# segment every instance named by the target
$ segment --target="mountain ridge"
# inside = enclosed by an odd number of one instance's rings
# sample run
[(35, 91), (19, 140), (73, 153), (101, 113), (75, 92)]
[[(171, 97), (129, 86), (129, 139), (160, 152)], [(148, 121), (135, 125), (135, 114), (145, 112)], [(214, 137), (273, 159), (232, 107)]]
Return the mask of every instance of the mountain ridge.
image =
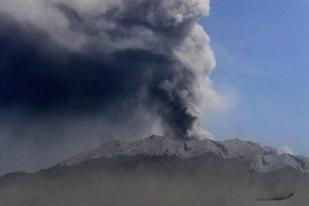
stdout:
[(207, 205), (226, 206), (264, 206), (264, 200), (270, 201), (269, 205), (279, 205), (272, 201), (283, 198), (285, 205), (292, 205), (307, 206), (309, 187), (308, 189), (309, 176), (306, 169), (308, 165), (308, 159), (287, 154), (279, 154), (276, 149), (269, 147), (264, 147), (256, 143), (237, 139), (219, 142), (212, 140), (198, 140), (194, 139), (183, 141), (157, 136), (152, 136), (144, 139), (128, 142), (117, 140), (110, 141), (99, 147), (68, 159), (52, 167), (33, 173), (16, 172), (0, 177), (0, 205), (13, 206), (55, 206), (65, 206), (69, 205), (80, 206), (88, 205), (95, 206), (107, 205), (112, 206), (155, 205), (169, 206), (173, 205), (182, 206), (188, 205), (201, 206)]
[(309, 170), (309, 161), (307, 158), (299, 156), (294, 156), (290, 154), (279, 154), (277, 149), (270, 147), (265, 147), (253, 142), (236, 139), (228, 140), (220, 142), (208, 139), (202, 140), (195, 139), (185, 140), (177, 140), (154, 135), (147, 138), (130, 142), (115, 140), (110, 141), (99, 147), (68, 159), (58, 164), (59, 167), (68, 167), (80, 164), (92, 160), (103, 158), (113, 158), (117, 156), (124, 156), (133, 157), (141, 155), (153, 157), (168, 156), (175, 156), (181, 159), (188, 159), (198, 157), (209, 154), (213, 154), (219, 157), (227, 160), (236, 159), (249, 162), (249, 169), (262, 173), (267, 173), (277, 171), (286, 167), (291, 167), (302, 173), (307, 173)]

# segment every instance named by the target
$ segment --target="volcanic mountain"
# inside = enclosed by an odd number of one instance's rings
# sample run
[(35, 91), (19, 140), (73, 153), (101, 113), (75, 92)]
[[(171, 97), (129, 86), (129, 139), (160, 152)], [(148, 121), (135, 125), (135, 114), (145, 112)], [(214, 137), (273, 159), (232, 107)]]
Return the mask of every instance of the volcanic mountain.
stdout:
[(0, 205), (13, 206), (47, 206), (51, 205), (64, 206), (70, 205), (79, 206), (87, 205), (91, 206), (157, 205), (167, 206), (196, 205), (226, 206), (257, 205), (307, 205), (309, 190), (309, 158), (279, 153), (277, 149), (262, 146), (256, 143), (237, 139), (219, 142), (211, 140), (202, 140), (192, 139), (183, 141), (157, 136), (152, 136), (146, 139), (129, 142), (115, 140), (108, 142), (100, 147), (81, 154), (64, 161), (50, 168), (31, 174), (20, 172), (6, 175), (0, 179)]

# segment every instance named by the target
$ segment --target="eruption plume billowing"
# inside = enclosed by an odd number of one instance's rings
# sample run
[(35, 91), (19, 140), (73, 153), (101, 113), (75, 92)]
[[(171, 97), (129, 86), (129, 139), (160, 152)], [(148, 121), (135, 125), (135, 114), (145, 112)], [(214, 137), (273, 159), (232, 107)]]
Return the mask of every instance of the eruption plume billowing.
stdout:
[(0, 0), (0, 73), (0, 107), (2, 127), (7, 127), (9, 115), (17, 113), (22, 119), (26, 117), (36, 122), (33, 127), (37, 129), (47, 119), (73, 119), (89, 115), (104, 118), (113, 130), (119, 130), (122, 119), (129, 119), (128, 128), (137, 123), (149, 127), (155, 122), (159, 122), (161, 133), (174, 138), (211, 137), (200, 126), (201, 112), (206, 104), (213, 104), (217, 98), (208, 76), (215, 63), (214, 57), (209, 45), (209, 40), (205, 31), (198, 23), (198, 18), (209, 14), (209, 0), (13, 0)]

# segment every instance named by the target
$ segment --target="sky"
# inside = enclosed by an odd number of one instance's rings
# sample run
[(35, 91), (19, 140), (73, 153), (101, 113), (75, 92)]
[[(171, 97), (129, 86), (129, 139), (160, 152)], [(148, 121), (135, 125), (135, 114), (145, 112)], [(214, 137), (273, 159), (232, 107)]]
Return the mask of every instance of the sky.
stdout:
[(214, 86), (227, 100), (227, 105), (225, 111), (206, 112), (206, 118), (205, 127), (215, 135), (217, 139), (241, 138), (256, 141), (262, 144), (278, 147), (286, 145), (292, 148), (296, 154), (309, 155), (309, 58), (309, 2), (305, 0), (294, 1), (278, 0), (262, 0), (258, 1), (236, 0), (213, 0), (211, 4), (211, 15), (202, 22), (211, 39), (211, 43), (217, 59), (217, 67), (210, 78), (214, 81)]

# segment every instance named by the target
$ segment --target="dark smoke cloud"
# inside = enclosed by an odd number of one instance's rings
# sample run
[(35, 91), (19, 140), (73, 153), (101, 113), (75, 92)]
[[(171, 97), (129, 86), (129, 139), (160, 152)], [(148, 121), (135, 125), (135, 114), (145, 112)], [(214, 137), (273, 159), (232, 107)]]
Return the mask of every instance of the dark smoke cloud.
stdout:
[[(80, 0), (76, 1), (68, 0), (17, 0), (13, 2), (8, 0), (0, 0), (0, 83), (1, 147), (4, 151), (9, 142), (13, 147), (23, 142), (33, 146), (35, 141), (38, 145), (49, 144), (51, 149), (41, 161), (45, 161), (55, 147), (50, 145), (58, 145), (68, 141), (74, 142), (79, 141), (80, 147), (85, 142), (102, 138), (92, 136), (124, 134), (119, 131), (127, 131), (125, 136), (145, 135), (154, 132), (180, 139), (197, 137), (198, 138), (210, 137), (199, 125), (201, 111), (205, 103), (212, 104), (217, 101), (216, 93), (212, 90), (208, 75), (214, 65), (214, 58), (208, 43), (207, 35), (197, 21), (200, 16), (207, 15), (210, 3), (205, 0), (116, 0)], [(65, 156), (78, 150), (70, 150), (63, 154), (62, 148), (57, 151)], [(87, 132), (86, 136), (78, 135), (74, 131)], [(89, 122), (97, 122), (97, 126), (89, 126)], [(75, 123), (82, 118), (83, 125)]]

